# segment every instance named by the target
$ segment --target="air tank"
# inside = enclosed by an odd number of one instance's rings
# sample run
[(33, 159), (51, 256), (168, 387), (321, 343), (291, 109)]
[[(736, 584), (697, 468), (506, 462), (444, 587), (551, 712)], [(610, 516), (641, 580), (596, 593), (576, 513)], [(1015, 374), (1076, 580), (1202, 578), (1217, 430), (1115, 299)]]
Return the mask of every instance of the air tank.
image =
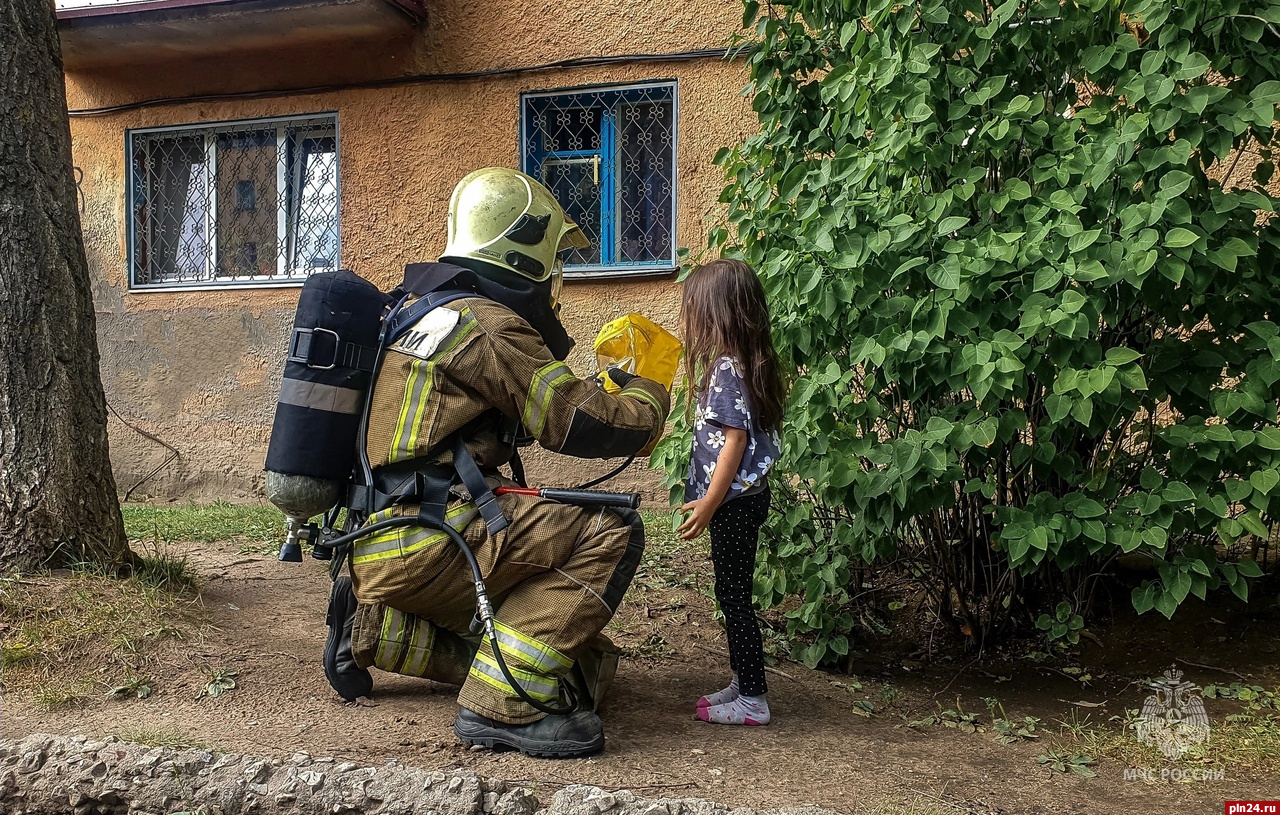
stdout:
[(288, 535), (281, 551), (281, 560), (301, 560), (300, 542), (308, 539), (313, 530), (306, 522), (343, 502), (356, 460), (361, 419), (377, 361), (379, 333), (389, 299), (377, 287), (347, 269), (313, 274), (301, 289), (266, 459), (266, 497), (286, 515)]

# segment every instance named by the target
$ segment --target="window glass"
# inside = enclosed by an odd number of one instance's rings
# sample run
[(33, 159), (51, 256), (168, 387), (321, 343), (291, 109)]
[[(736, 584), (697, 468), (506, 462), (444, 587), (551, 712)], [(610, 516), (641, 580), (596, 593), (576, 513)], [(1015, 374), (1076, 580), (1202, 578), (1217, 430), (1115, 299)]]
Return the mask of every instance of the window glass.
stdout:
[(315, 271), (339, 267), (339, 208), (336, 116), (328, 115), (233, 124), (130, 131), (127, 137), (131, 154), (131, 278), (133, 287), (227, 284), (254, 284), (299, 281)]

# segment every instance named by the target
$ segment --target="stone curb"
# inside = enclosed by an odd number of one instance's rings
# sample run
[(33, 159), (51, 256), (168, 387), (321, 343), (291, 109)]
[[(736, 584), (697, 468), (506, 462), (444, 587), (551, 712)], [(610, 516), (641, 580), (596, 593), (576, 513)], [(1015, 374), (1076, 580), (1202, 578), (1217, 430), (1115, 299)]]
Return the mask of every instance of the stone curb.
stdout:
[(735, 809), (700, 799), (643, 799), (626, 790), (611, 792), (588, 785), (570, 785), (556, 791), (550, 803), (543, 802), (525, 785), (483, 778), (464, 770), (428, 771), (391, 760), (381, 766), (365, 766), (299, 752), (286, 759), (140, 745), (109, 738), (101, 741), (34, 733), (20, 740), (0, 739), (0, 815), (241, 815), (368, 813), (372, 815), (838, 815), (832, 811), (814, 807), (762, 811)]

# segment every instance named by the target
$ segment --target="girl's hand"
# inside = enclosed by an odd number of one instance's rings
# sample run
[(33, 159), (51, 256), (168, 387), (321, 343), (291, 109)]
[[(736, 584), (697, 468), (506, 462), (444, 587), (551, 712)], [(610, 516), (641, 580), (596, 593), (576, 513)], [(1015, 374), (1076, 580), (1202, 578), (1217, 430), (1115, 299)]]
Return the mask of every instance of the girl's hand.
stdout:
[(686, 541), (690, 541), (700, 536), (707, 527), (717, 507), (717, 502), (710, 501), (704, 498), (686, 503), (681, 507), (681, 511), (690, 513), (683, 523), (678, 527), (677, 531), (680, 539)]

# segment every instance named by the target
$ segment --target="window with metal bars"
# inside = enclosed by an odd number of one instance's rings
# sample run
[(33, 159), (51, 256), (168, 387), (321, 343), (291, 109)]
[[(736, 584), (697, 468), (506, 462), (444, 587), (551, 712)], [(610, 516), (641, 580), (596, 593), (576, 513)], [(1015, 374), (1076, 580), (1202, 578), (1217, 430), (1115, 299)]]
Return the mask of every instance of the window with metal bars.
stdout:
[(126, 138), (130, 172), (129, 199), (130, 284), (136, 288), (291, 284), (300, 282), (314, 272), (338, 268), (340, 247), (337, 118), (331, 114), (127, 131)]
[(547, 184), (568, 214), (580, 225), (593, 244), (589, 250), (575, 250), (566, 260), (566, 275), (637, 273), (669, 270), (675, 267), (676, 173), (676, 82), (590, 88), (522, 94), (521, 103), (521, 151), (523, 171)]

